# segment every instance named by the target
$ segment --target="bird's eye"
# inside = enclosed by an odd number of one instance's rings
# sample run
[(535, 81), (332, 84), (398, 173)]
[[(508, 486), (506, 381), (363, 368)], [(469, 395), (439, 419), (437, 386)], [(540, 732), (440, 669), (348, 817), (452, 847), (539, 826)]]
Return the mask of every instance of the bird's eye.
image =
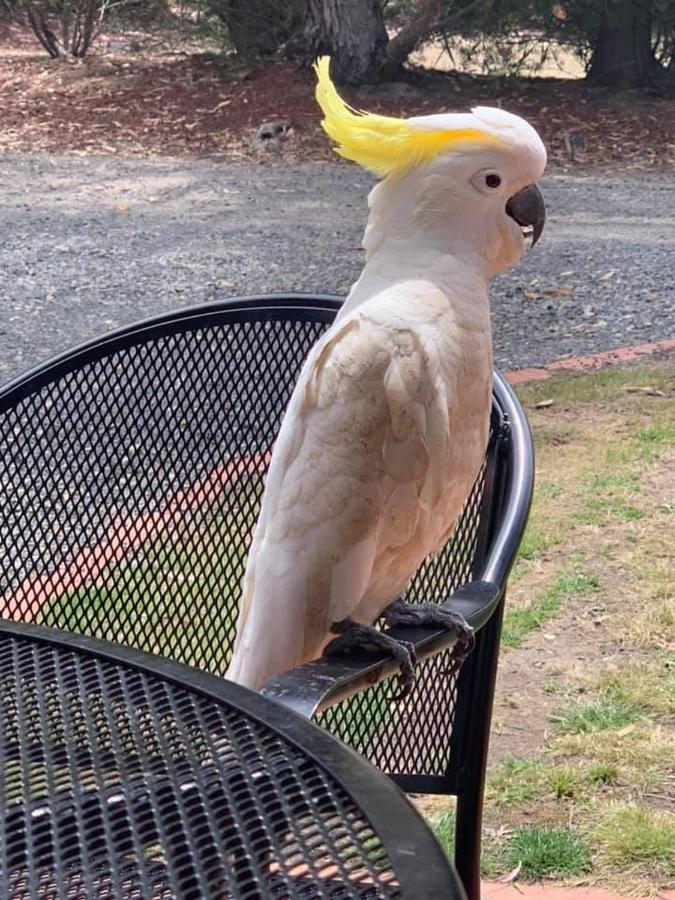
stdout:
[(471, 183), (475, 190), (484, 195), (497, 194), (499, 190), (503, 185), (503, 178), (501, 173), (496, 168), (488, 167), (476, 171), (470, 178)]

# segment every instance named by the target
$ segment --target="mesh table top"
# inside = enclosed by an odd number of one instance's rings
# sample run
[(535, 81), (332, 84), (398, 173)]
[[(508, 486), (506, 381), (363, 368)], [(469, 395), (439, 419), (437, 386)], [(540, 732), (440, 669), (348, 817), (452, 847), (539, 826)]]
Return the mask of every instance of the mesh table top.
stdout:
[(462, 898), (458, 880), (426, 825), (394, 785), (367, 762), (315, 726), (267, 699), (217, 678), (162, 659), (86, 638), (5, 622), (0, 627), (0, 748), (2, 804), (0, 820), (0, 897), (23, 898), (256, 898), (365, 898)]

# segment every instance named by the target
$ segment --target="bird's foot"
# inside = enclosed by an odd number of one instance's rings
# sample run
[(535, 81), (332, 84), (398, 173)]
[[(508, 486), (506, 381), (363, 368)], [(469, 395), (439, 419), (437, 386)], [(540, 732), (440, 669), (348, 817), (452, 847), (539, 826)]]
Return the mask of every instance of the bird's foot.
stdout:
[(399, 683), (402, 690), (392, 699), (401, 700), (409, 694), (414, 683), (414, 670), (417, 660), (414, 644), (404, 641), (399, 641), (373, 627), (358, 623), (351, 619), (347, 618), (332, 624), (331, 631), (338, 635), (324, 648), (323, 657), (329, 659), (365, 646), (370, 646), (384, 650), (392, 655), (400, 663)]
[(452, 657), (461, 662), (469, 655), (475, 644), (475, 638), (474, 629), (470, 626), (462, 615), (439, 605), (431, 603), (409, 604), (398, 598), (384, 611), (383, 615), (387, 625), (397, 625), (412, 626), (429, 625), (442, 627), (455, 630), (457, 634), (457, 639), (452, 651)]

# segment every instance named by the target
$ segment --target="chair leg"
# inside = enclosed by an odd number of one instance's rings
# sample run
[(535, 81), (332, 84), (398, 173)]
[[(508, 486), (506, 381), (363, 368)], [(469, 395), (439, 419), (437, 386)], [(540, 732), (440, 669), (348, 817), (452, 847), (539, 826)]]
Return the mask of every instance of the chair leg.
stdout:
[(459, 766), (455, 842), (455, 866), (464, 886), (468, 900), (480, 900), (480, 868), (483, 802), (486, 768), (497, 667), (497, 660), (505, 597), (490, 620), (478, 634), (477, 644), (473, 654), (469, 657), (460, 677), (465, 679), (470, 687), (462, 698), (462, 718), (464, 725), (465, 740), (461, 752), (461, 757), (466, 763)]
[(468, 900), (480, 900), (480, 872), (483, 788), (482, 783), (478, 790), (467, 791), (460, 796), (457, 803), (455, 846), (455, 867), (464, 887)]

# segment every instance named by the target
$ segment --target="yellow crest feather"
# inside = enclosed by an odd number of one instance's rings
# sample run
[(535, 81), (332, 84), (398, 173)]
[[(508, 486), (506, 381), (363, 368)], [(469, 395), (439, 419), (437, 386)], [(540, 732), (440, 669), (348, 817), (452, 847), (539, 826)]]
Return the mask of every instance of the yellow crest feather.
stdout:
[(401, 118), (354, 110), (338, 94), (329, 74), (330, 56), (323, 56), (313, 65), (317, 76), (316, 98), (324, 116), (321, 123), (325, 132), (338, 146), (334, 148), (336, 153), (359, 164), (381, 177), (396, 174), (402, 174), (419, 165), (428, 162), (457, 145), (468, 143), (483, 146), (497, 142), (496, 137), (478, 129), (469, 128), (436, 130), (422, 128)]

